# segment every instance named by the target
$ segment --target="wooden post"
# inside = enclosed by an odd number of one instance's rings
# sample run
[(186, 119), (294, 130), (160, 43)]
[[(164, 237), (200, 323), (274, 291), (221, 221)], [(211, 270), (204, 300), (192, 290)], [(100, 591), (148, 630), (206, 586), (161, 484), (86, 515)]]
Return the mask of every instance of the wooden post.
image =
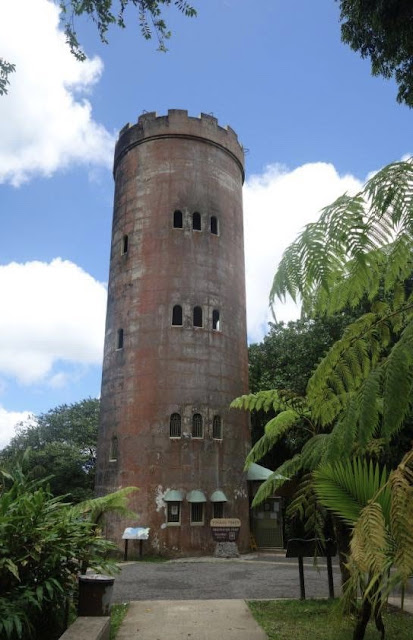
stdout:
[(124, 561), (127, 561), (128, 555), (128, 539), (125, 539), (125, 544), (124, 557)]
[(303, 556), (298, 556), (299, 571), (300, 587), (300, 599), (304, 601), (306, 597), (305, 594), (304, 572), (303, 565)]
[(329, 596), (330, 598), (334, 598), (334, 584), (333, 579), (332, 562), (331, 557), (328, 553), (326, 557), (327, 561), (328, 585), (329, 587)]
[(139, 557), (142, 558), (143, 554), (143, 541), (141, 538), (139, 541)]

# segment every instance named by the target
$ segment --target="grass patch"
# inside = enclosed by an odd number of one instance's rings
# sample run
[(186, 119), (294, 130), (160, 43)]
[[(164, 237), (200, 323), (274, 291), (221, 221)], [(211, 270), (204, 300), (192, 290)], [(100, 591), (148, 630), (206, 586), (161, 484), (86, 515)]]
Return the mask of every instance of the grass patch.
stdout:
[[(352, 640), (355, 621), (349, 618), (342, 619), (338, 610), (337, 601), (311, 600), (302, 601), (294, 600), (286, 600), (284, 601), (253, 601), (248, 603), (255, 618), (268, 635), (269, 640), (307, 640), (314, 637), (318, 640)], [(413, 616), (390, 607), (383, 617), (386, 630), (386, 640), (412, 640), (413, 634)], [(380, 636), (373, 623), (369, 622), (364, 640), (377, 640)]]
[(116, 604), (112, 605), (111, 609), (110, 630), (110, 640), (115, 640), (117, 633), (122, 622), (127, 612), (129, 605), (128, 603), (124, 604)]

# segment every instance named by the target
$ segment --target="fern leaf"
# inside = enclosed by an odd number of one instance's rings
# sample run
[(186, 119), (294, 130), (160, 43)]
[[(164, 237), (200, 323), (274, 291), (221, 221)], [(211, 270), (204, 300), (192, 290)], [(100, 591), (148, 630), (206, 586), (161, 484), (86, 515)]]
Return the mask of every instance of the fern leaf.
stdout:
[(245, 469), (248, 469), (251, 463), (260, 461), (273, 447), (282, 436), (295, 425), (299, 422), (301, 418), (299, 414), (292, 410), (287, 410), (280, 413), (269, 421), (265, 426), (264, 434), (255, 444), (247, 456), (245, 464)]
[(295, 476), (295, 475), (301, 468), (301, 458), (300, 454), (296, 454), (292, 459), (288, 460), (278, 467), (260, 486), (256, 494), (252, 503), (252, 507), (256, 507), (268, 498), (272, 496), (278, 488), (282, 486), (285, 482)]
[(388, 438), (399, 430), (402, 425), (404, 419), (412, 404), (413, 378), (413, 319), (405, 328), (400, 339), (393, 347), (387, 359), (385, 371), (383, 398), (384, 403), (382, 432), (384, 437)]

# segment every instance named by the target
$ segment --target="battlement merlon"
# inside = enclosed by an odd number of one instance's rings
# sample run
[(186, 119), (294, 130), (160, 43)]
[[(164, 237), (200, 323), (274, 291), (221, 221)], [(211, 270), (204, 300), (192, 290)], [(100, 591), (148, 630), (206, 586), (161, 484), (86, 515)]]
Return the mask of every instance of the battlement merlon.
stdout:
[(142, 114), (135, 125), (126, 124), (121, 130), (115, 149), (113, 172), (115, 176), (117, 166), (121, 158), (131, 149), (136, 146), (152, 139), (171, 138), (185, 138), (193, 140), (198, 140), (220, 147), (226, 152), (230, 154), (239, 166), (243, 182), (245, 177), (244, 166), (244, 151), (234, 130), (229, 126), (221, 127), (214, 116), (202, 113), (199, 117), (188, 116), (188, 110), (170, 109), (167, 116), (157, 116), (156, 112), (150, 112)]

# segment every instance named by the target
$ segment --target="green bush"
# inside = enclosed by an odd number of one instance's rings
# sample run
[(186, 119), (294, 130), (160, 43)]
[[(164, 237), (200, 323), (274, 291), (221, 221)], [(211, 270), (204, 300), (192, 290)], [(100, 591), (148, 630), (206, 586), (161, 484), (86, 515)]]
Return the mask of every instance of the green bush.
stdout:
[(95, 523), (89, 516), (81, 513), (65, 501), (64, 497), (53, 497), (45, 481), (29, 480), (19, 466), (12, 474), (1, 472), (2, 483), (0, 487), (0, 640), (30, 639), (39, 640), (58, 638), (64, 629), (68, 603), (72, 600), (77, 588), (77, 578), (81, 566), (85, 565), (97, 570), (112, 571), (114, 564), (105, 560), (107, 552), (115, 546), (101, 537)]

